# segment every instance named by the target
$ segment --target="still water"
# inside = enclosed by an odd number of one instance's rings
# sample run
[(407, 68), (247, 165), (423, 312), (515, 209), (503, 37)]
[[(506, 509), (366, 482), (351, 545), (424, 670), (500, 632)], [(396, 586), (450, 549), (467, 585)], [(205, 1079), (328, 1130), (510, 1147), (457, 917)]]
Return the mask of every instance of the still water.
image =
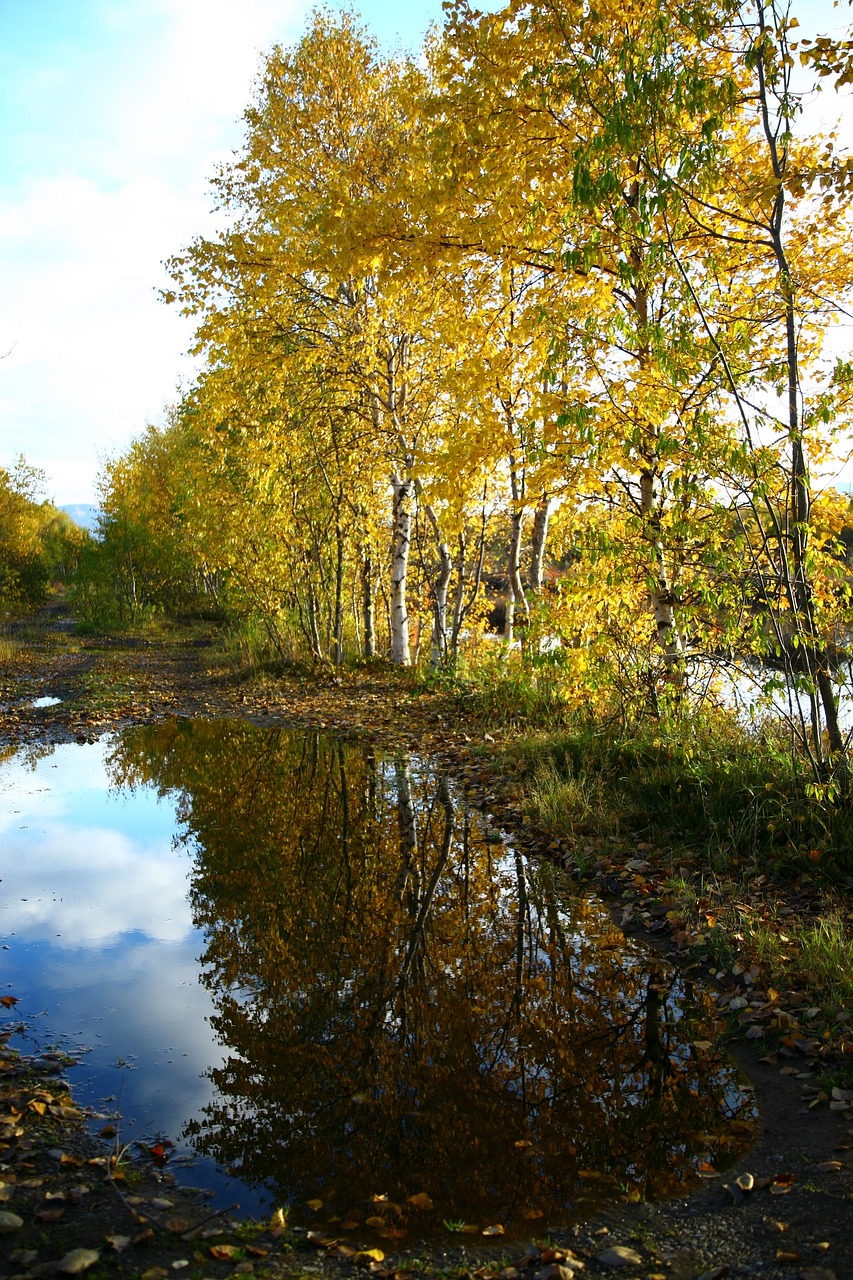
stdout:
[(185, 1182), (212, 1188), (217, 1205), (238, 1200), (249, 1213), (288, 1203), (296, 1222), (354, 1230), (367, 1219), (384, 1239), (418, 1239), (449, 1222), (521, 1230), (562, 1224), (591, 1202), (625, 1195), (657, 1197), (689, 1186), (703, 1162), (722, 1165), (750, 1143), (756, 1119), (751, 1097), (737, 1073), (710, 1046), (716, 1031), (711, 999), (613, 927), (607, 913), (549, 864), (529, 860), (467, 808), (457, 786), (423, 761), (304, 731), (261, 729), (239, 721), (178, 721), (100, 740), (12, 755), (1, 766), (0, 987), (20, 1000), (7, 1021), (27, 1025), (17, 1044), (83, 1051), (71, 1077), (78, 1101), (121, 1112), (121, 1139), (169, 1137)]

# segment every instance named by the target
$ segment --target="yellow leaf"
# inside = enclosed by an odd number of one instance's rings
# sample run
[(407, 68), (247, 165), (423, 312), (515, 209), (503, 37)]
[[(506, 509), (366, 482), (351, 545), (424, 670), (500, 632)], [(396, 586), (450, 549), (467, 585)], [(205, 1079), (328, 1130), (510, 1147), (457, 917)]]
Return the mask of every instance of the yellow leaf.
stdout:
[(421, 1192), (409, 1197), (407, 1202), (413, 1209), (426, 1211), (433, 1208), (433, 1202), (428, 1194)]

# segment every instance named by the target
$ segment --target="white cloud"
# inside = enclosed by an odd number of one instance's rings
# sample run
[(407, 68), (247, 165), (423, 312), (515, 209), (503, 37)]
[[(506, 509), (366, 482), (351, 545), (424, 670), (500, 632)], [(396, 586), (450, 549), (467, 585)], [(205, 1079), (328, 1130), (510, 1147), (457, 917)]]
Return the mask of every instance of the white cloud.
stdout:
[(70, 827), (54, 823), (48, 833), (30, 838), (22, 831), (7, 832), (4, 846), (10, 861), (3, 880), (4, 930), (24, 942), (47, 939), (56, 947), (73, 951), (106, 946), (124, 934), (137, 933), (164, 943), (184, 940), (193, 930), (187, 895), (187, 864), (172, 850), (169, 840), (153, 845), (140, 842), (120, 832), (96, 827)]
[[(167, 282), (162, 262), (200, 233), (211, 233), (209, 177), (240, 139), (239, 118), (248, 101), (262, 52), (276, 41), (293, 38), (305, 8), (303, 0), (241, 0), (239, 7), (231, 0), (112, 0), (95, 11), (105, 35), (97, 89), (79, 82), (79, 101), (67, 101), (73, 68), (41, 67), (38, 74), (45, 95), (55, 92), (58, 123), (50, 170), (0, 190), (0, 355), (12, 351), (0, 364), (0, 463), (20, 451), (50, 474), (49, 493), (61, 502), (91, 499), (99, 454), (120, 448), (174, 397), (177, 382), (192, 375), (192, 364), (182, 355), (191, 342), (192, 325), (159, 303), (155, 290)], [(62, 104), (68, 106), (68, 136), (63, 147)]]

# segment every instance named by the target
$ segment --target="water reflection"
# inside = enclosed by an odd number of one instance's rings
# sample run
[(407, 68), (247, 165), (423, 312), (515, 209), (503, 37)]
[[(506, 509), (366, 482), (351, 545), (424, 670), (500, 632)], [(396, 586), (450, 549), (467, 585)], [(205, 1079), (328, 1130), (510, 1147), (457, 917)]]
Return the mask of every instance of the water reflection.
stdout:
[[(31, 747), (9, 753), (0, 766), (0, 925), (3, 947), (0, 975), (4, 989), (21, 1001), (5, 1018), (14, 1025), (23, 1019), (28, 1031), (17, 1042), (26, 1053), (57, 1044), (73, 1053), (84, 1050), (71, 1078), (80, 1101), (98, 1106), (104, 1098), (120, 1096), (124, 1140), (164, 1133), (174, 1137), (209, 1099), (210, 1086), (203, 1073), (223, 1057), (208, 1021), (214, 1005), (198, 980), (198, 956), (203, 943), (193, 924), (188, 898), (189, 858), (178, 856), (172, 844), (177, 822), (172, 801), (159, 802), (151, 788), (130, 797), (110, 786), (106, 763), (109, 744), (106, 738), (96, 744)], [(219, 1187), (222, 1204), (241, 1198), (248, 1209), (256, 1202), (226, 1186), (214, 1169), (197, 1167), (192, 1180)]]
[[(733, 1072), (706, 1048), (714, 1029), (708, 1001), (624, 940), (598, 905), (576, 896), (559, 872), (486, 839), (447, 778), (435, 777), (421, 764), (327, 738), (230, 722), (179, 722), (124, 734), (108, 761), (115, 785), (177, 793), (181, 843), (193, 854), (190, 899), (194, 921), (205, 935), (201, 976), (216, 1009), (210, 1020), (227, 1056), (208, 1073), (215, 1090), (188, 1130), (194, 1146), (283, 1202), (324, 1201), (323, 1215), (361, 1222), (367, 1214), (386, 1237), (447, 1219), (505, 1224), (561, 1221), (584, 1198), (617, 1192), (656, 1197), (680, 1188), (700, 1158), (718, 1159), (747, 1142), (752, 1109)], [(405, 1201), (423, 1192), (435, 1203), (432, 1215), (410, 1210)]]

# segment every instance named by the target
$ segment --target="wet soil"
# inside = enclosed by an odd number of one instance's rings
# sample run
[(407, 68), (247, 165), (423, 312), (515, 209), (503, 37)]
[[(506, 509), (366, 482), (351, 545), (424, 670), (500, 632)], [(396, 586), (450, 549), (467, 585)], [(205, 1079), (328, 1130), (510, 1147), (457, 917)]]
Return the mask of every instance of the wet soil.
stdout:
[[(24, 1061), (0, 1047), (0, 1277), (81, 1274), (163, 1280), (164, 1276), (221, 1277), (236, 1274), (296, 1276), (463, 1274), (507, 1280), (566, 1280), (611, 1274), (629, 1279), (709, 1280), (728, 1275), (784, 1280), (853, 1280), (853, 1113), (844, 1086), (832, 1093), (833, 1080), (846, 1086), (844, 1040), (821, 1044), (805, 1035), (776, 1046), (746, 1038), (749, 1026), (732, 1017), (732, 1052), (753, 1082), (763, 1121), (761, 1139), (739, 1166), (666, 1204), (620, 1204), (556, 1236), (537, 1231), (524, 1246), (449, 1234), (446, 1244), (376, 1257), (349, 1239), (342, 1250), (315, 1243), (278, 1222), (249, 1224), (225, 1214), (211, 1219), (203, 1198), (172, 1183), (168, 1168), (136, 1148), (123, 1154), (122, 1166), (113, 1167), (117, 1137), (94, 1138), (68, 1096), (57, 1061)], [(23, 744), (93, 739), (114, 728), (177, 716), (243, 716), (257, 723), (304, 724), (439, 756), (464, 777), (467, 791), (532, 848), (536, 835), (524, 829), (481, 753), (501, 732), (461, 719), (453, 701), (420, 689), (404, 674), (378, 669), (347, 677), (245, 678), (219, 658), (209, 633), (184, 629), (156, 637), (83, 638), (60, 611), (9, 632), (9, 650), (0, 667), (0, 750)], [(621, 918), (619, 871), (610, 852), (598, 880)], [(670, 937), (657, 934), (651, 940), (685, 964), (697, 959), (678, 954)], [(1, 1010), (0, 1033), (8, 1034), (16, 1023), (13, 1004)], [(61, 702), (34, 709), (33, 700), (52, 695)]]

